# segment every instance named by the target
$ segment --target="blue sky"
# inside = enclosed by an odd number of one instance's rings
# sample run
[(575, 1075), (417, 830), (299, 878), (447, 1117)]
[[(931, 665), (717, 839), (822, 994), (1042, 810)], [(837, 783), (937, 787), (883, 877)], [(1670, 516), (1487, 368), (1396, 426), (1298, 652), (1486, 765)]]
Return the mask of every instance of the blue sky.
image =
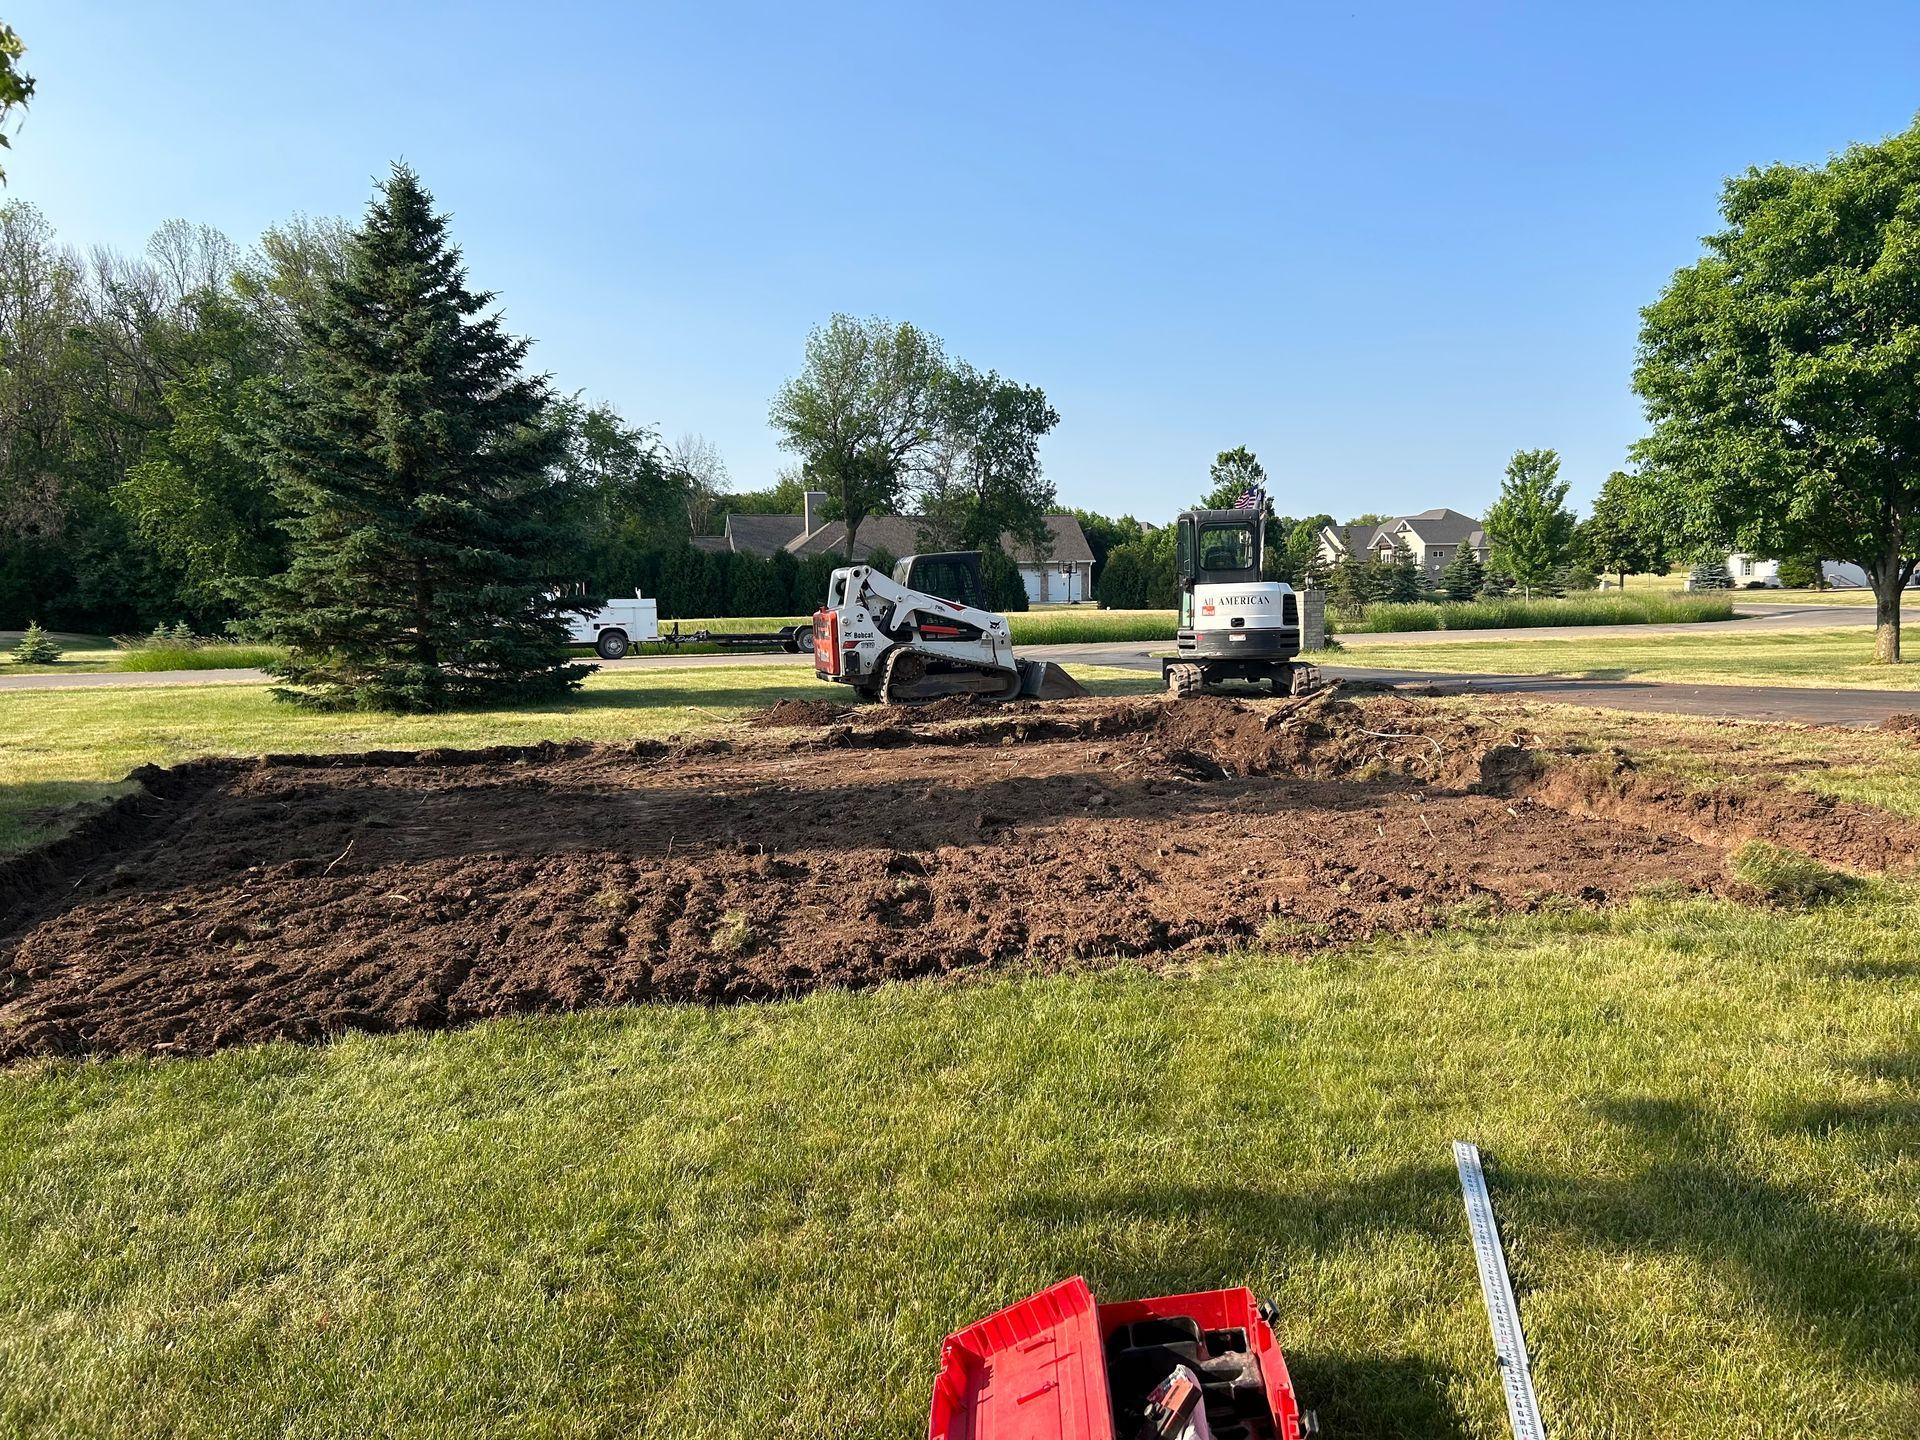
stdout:
[(1248, 443), (1267, 463), (1279, 508), (1296, 513), (1485, 506), (1515, 447), (1557, 446), (1578, 501), (1589, 497), (1641, 428), (1628, 385), (1638, 312), (1713, 227), (1720, 178), (1755, 162), (1818, 161), (1847, 144), (1905, 129), (1920, 108), (1920, 10), (1910, 5), (1012, 5), (238, 4), (14, 0), (3, 12), (26, 40), (41, 89), (7, 161), (10, 196), (40, 204), (68, 243), (136, 248), (168, 217), (214, 223), (242, 242), (290, 213), (357, 214), (391, 159), (414, 163), (453, 220), (473, 271), (560, 386), (614, 402), (631, 418), (715, 441), (740, 489), (766, 484), (784, 461), (765, 422), (768, 397), (799, 365), (806, 330), (837, 310), (910, 320), (944, 338), (951, 353), (1045, 388), (1063, 418), (1043, 456), (1064, 503), (1161, 519), (1194, 497), (1216, 450)]

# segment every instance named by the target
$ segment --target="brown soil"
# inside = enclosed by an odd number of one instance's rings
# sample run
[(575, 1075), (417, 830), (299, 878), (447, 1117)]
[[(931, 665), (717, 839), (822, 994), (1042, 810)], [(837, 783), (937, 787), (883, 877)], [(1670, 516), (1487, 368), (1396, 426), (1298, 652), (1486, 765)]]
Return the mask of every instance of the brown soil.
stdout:
[[(1654, 882), (1720, 890), (1724, 849), (1780, 819), (1755, 797), (1738, 814), (1635, 791), (1631, 771), (1588, 764), (1568, 781), (1502, 721), (1392, 697), (1353, 703), (1334, 695), (1294, 701), (1116, 699), (916, 711), (776, 708), (728, 740), (210, 761), (139, 773), (142, 788), (63, 841), (0, 866), (0, 1059), (93, 1052), (201, 1053), (235, 1043), (466, 1023), (489, 1016), (649, 1000), (743, 1000), (995, 965), (1072, 963), (1259, 944), (1299, 949), (1433, 926), (1462, 904), (1484, 911), (1617, 899)], [(1786, 819), (1835, 859), (1867, 858), (1843, 806), (1781, 791), (1767, 803), (1813, 807)]]

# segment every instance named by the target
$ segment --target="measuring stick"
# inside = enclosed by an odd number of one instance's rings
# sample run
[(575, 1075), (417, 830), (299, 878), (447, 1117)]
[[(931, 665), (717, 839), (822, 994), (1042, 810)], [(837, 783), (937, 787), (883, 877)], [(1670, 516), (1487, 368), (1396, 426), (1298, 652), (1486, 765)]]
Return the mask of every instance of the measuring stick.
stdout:
[(1494, 1341), (1512, 1431), (1517, 1440), (1546, 1440), (1538, 1408), (1524, 1336), (1477, 1145), (1455, 1140), (1453, 1147), (1484, 1299)]

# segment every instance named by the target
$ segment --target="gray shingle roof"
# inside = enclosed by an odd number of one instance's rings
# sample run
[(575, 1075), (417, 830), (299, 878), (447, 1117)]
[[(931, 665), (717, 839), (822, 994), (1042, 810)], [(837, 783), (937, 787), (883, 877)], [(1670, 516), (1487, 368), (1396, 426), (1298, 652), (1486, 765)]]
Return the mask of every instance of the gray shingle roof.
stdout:
[(1394, 536), (1403, 525), (1428, 546), (1465, 544), (1477, 549), (1485, 548), (1486, 540), (1480, 521), (1444, 506), (1412, 515), (1392, 518), (1380, 525), (1333, 526), (1334, 533), (1356, 559), (1364, 559), (1384, 545), (1390, 547)]
[(725, 537), (733, 551), (769, 556), (800, 535), (805, 522), (802, 515), (768, 515), (731, 513), (726, 516)]
[[(876, 548), (898, 558), (938, 547), (931, 537), (923, 544), (918, 517), (872, 516), (862, 521), (855, 537), (854, 559), (865, 560)], [(1069, 562), (1092, 563), (1093, 553), (1078, 520), (1073, 515), (1052, 515), (1045, 518), (1051, 539), (1047, 554), (1039, 554), (1033, 547), (1008, 544), (1011, 537), (1003, 537), (1003, 544), (1018, 563)], [(790, 552), (802, 557), (845, 550), (845, 525), (833, 520), (806, 537), (796, 536), (785, 545)]]
[(1447, 508), (1439, 508), (1400, 518), (1427, 544), (1454, 544), (1465, 543), (1469, 536), (1480, 529), (1480, 522), (1472, 517)]

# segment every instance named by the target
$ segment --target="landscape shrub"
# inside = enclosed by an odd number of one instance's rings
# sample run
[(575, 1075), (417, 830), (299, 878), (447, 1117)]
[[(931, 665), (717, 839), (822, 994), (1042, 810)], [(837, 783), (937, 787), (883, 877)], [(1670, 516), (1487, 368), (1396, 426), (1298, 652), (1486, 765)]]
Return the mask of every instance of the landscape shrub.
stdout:
[(1825, 589), (1825, 580), (1823, 568), (1818, 561), (1802, 557), (1781, 558), (1778, 567), (1778, 579), (1782, 587), (1801, 589)]
[(1692, 591), (1703, 592), (1731, 589), (1731, 582), (1725, 562), (1715, 559), (1699, 561), (1691, 568), (1689, 586)]

